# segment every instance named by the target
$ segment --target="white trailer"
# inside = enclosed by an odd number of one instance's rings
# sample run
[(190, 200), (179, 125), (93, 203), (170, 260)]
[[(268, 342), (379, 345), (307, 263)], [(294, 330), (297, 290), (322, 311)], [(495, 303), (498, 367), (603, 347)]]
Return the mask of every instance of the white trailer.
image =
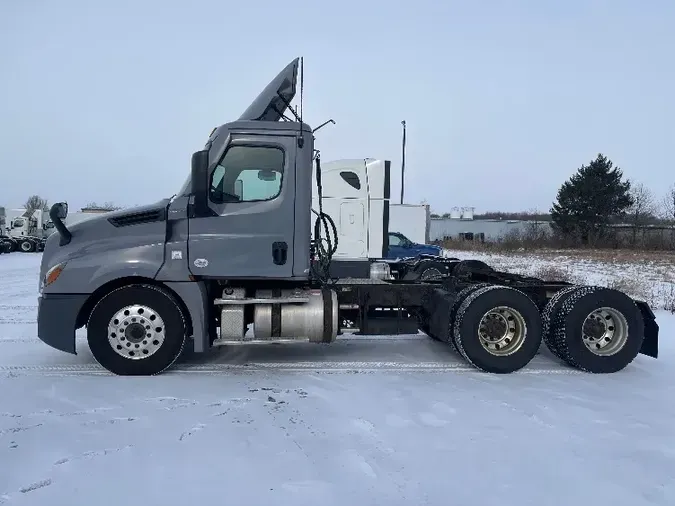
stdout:
[[(333, 258), (341, 260), (354, 259), (381, 259), (387, 256), (389, 245), (389, 232), (399, 232), (414, 242), (424, 244), (428, 243), (429, 227), (429, 210), (427, 205), (397, 204), (390, 202), (390, 161), (371, 158), (359, 159), (343, 159), (322, 163), (322, 203), (324, 211), (334, 218), (338, 234), (338, 246)], [(312, 209), (318, 211), (318, 193), (314, 186)]]
[(404, 204), (390, 203), (390, 209), (389, 228), (391, 232), (399, 232), (415, 243), (426, 244), (430, 243), (430, 210), (428, 205), (420, 204)]

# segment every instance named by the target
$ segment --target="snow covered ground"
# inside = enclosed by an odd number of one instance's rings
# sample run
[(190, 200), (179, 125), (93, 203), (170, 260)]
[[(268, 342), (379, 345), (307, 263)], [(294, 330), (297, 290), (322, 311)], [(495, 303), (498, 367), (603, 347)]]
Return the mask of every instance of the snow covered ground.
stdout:
[[(184, 362), (160, 377), (126, 378), (109, 376), (95, 364), (81, 335), (78, 339), (78, 356), (59, 353), (36, 338), (36, 295), (39, 254), (0, 255), (0, 504), (23, 505), (217, 504), (276, 505), (472, 505), (675, 505), (675, 344), (675, 316), (663, 310), (657, 312), (661, 333), (661, 356), (657, 361), (641, 356), (627, 369), (614, 375), (594, 376), (571, 371), (544, 352), (523, 372), (500, 377), (474, 372), (445, 346), (418, 335), (379, 339), (346, 338), (331, 346), (303, 345), (238, 346)], [(590, 265), (576, 271), (580, 275), (622, 276), (622, 270)], [(534, 265), (525, 259), (522, 268)]]

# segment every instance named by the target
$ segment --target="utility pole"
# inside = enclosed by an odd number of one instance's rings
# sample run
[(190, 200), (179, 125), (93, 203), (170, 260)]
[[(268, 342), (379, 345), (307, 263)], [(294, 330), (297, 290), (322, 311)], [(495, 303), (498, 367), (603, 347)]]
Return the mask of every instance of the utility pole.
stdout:
[(401, 175), (401, 188), (400, 203), (403, 204), (404, 196), (404, 187), (405, 181), (404, 177), (405, 171), (405, 163), (406, 141), (406, 120), (401, 121), (403, 131), (402, 132), (402, 152)]

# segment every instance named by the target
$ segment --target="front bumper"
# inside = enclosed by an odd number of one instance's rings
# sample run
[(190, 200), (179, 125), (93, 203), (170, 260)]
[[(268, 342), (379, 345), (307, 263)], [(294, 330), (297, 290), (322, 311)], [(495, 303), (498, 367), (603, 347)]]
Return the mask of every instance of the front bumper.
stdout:
[(76, 355), (75, 340), (76, 323), (79, 312), (90, 295), (84, 294), (44, 294), (38, 298), (38, 338), (55, 349)]

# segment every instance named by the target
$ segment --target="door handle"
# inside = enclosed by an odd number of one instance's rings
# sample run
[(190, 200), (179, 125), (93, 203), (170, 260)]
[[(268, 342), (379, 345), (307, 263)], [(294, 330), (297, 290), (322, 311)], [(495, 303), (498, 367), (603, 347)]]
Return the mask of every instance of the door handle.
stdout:
[(274, 242), (272, 245), (272, 255), (274, 264), (279, 265), (284, 265), (287, 260), (287, 251), (288, 247), (286, 242)]

